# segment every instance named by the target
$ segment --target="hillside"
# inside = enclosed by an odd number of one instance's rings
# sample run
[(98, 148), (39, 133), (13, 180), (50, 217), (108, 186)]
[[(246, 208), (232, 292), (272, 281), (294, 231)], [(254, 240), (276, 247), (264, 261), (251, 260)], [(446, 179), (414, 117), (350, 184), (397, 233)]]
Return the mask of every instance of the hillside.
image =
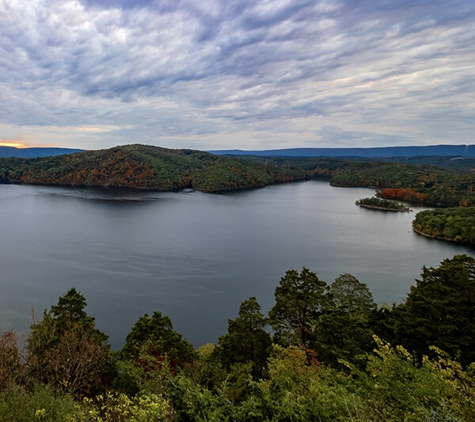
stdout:
[(186, 149), (175, 150), (137, 144), (116, 147), (104, 150), (88, 151), (65, 155), (30, 159), (20, 158), (0, 158), (0, 183), (103, 187), (142, 189), (169, 191), (191, 188), (204, 192), (219, 192), (257, 188), (276, 183), (293, 182), (317, 178), (328, 180), (335, 186), (358, 187), (370, 187), (380, 189), (380, 195), (384, 198), (442, 206), (475, 205), (475, 176), (471, 159), (455, 160), (466, 164), (457, 171), (453, 168), (443, 168), (428, 164), (408, 164), (389, 162), (379, 162), (369, 159), (339, 159), (323, 157), (294, 158), (290, 157), (240, 157), (218, 156), (206, 152)]
[(220, 157), (204, 152), (186, 149), (175, 150), (143, 145), (127, 145), (104, 150), (80, 152), (74, 154), (30, 159), (14, 158), (0, 159), (0, 183), (13, 183), (124, 188), (145, 189), (168, 191), (192, 188), (205, 192), (217, 192), (261, 187), (274, 183), (297, 181), (315, 177), (311, 168), (299, 168), (227, 157)]

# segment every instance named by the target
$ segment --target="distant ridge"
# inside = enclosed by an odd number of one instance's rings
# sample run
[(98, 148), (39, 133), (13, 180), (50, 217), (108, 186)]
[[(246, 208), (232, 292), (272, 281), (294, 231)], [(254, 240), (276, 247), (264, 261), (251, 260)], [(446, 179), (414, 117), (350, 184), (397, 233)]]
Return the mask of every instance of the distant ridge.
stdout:
[(8, 158), (12, 157), (25, 158), (32, 158), (53, 156), (76, 153), (77, 152), (82, 152), (85, 150), (79, 149), (62, 148), (50, 147), (26, 148), (19, 148), (3, 146), (0, 146), (0, 158)]
[(386, 147), (364, 148), (297, 148), (266, 150), (258, 150), (254, 151), (233, 149), (234, 150), (219, 150), (207, 151), (213, 154), (220, 155), (240, 155), (265, 156), (274, 157), (278, 156), (287, 157), (391, 157), (398, 156), (402, 157), (425, 156), (446, 156), (469, 157), (475, 157), (475, 145), (431, 145), (429, 146), (406, 146)]

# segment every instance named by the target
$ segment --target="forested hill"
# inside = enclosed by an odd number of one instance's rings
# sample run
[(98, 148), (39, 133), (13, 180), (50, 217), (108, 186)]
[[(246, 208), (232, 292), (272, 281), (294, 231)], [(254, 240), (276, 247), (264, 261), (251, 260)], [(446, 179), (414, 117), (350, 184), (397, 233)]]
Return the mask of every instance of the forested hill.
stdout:
[(221, 157), (204, 152), (186, 149), (174, 150), (142, 145), (126, 145), (105, 150), (89, 151), (66, 155), (30, 159), (14, 158), (0, 158), (0, 183), (12, 183), (129, 188), (162, 190), (166, 191), (192, 188), (205, 192), (226, 191), (262, 187), (272, 183), (291, 182), (316, 177), (323, 170), (322, 176), (330, 176), (330, 165), (321, 170), (313, 164), (305, 166), (290, 166), (283, 163), (275, 164), (258, 161), (227, 157)]
[[(0, 158), (0, 183), (5, 183), (128, 188), (170, 191), (191, 188), (204, 192), (220, 192), (263, 187), (270, 184), (321, 178), (328, 180), (335, 186), (371, 187), (381, 189), (381, 196), (387, 198), (443, 206), (470, 205), (475, 204), (475, 173), (473, 169), (473, 160), (469, 158), (457, 160), (445, 168), (427, 164), (421, 165), (381, 162), (366, 160), (359, 161), (320, 157), (296, 158), (272, 157), (250, 157), (244, 158), (220, 156), (201, 151), (185, 149), (175, 150), (137, 144), (116, 147), (106, 150), (88, 151), (65, 155), (30, 159), (22, 158)], [(458, 163), (465, 164), (456, 171), (454, 166)]]

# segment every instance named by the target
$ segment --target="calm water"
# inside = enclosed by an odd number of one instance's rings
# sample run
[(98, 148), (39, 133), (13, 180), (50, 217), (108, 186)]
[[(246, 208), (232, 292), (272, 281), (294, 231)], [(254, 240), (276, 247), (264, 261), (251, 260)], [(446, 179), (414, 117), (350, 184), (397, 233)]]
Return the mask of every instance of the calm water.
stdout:
[(196, 346), (217, 340), (227, 329), (227, 319), (236, 317), (239, 303), (255, 295), (266, 313), (272, 305), (274, 289), (287, 269), (308, 267), (329, 283), (342, 273), (351, 273), (369, 286), (377, 302), (400, 303), (424, 266), (437, 266), (441, 260), (459, 253), (475, 254), (473, 249), (423, 238), (411, 232), (411, 222), (416, 213), (387, 213), (363, 209), (353, 205), (356, 199), (373, 195), (369, 189), (332, 188), (325, 182), (311, 181), (225, 195), (202, 194), (198, 192), (160, 193), (0, 185), (0, 331), (14, 330), (26, 333), (31, 320), (30, 309), (34, 308), (38, 316), (70, 288), (75, 287), (87, 298), (89, 315), (96, 317), (97, 326), (108, 334), (113, 348), (120, 348), (128, 332), (139, 316), (157, 310), (171, 317), (174, 327)]

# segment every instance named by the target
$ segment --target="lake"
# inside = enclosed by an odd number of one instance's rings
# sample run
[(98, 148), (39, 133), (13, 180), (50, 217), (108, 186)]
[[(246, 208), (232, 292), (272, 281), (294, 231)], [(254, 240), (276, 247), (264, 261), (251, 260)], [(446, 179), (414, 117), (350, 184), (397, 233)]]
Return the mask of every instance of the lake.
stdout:
[(307, 267), (329, 283), (342, 273), (350, 273), (368, 285), (378, 303), (400, 303), (420, 274), (422, 266), (438, 266), (441, 260), (463, 252), (474, 257), (475, 249), (425, 238), (412, 233), (411, 222), (416, 213), (379, 212), (355, 206), (355, 200), (374, 194), (370, 189), (331, 187), (327, 182), (309, 181), (300, 183), (270, 186), (263, 189), (218, 195), (195, 192), (170, 193), (30, 186), (0, 185), (0, 331), (15, 330), (26, 334), (31, 321), (31, 307), (37, 318), (73, 286), (87, 298), (87, 313), (95, 317), (97, 326), (108, 334), (113, 349), (120, 348), (132, 326), (141, 315), (160, 311), (171, 318), (174, 328), (197, 347), (208, 342), (214, 342), (227, 331), (227, 319), (236, 317), (240, 303), (252, 296), (256, 296), (265, 314), (272, 306), (274, 290), (286, 270)]

